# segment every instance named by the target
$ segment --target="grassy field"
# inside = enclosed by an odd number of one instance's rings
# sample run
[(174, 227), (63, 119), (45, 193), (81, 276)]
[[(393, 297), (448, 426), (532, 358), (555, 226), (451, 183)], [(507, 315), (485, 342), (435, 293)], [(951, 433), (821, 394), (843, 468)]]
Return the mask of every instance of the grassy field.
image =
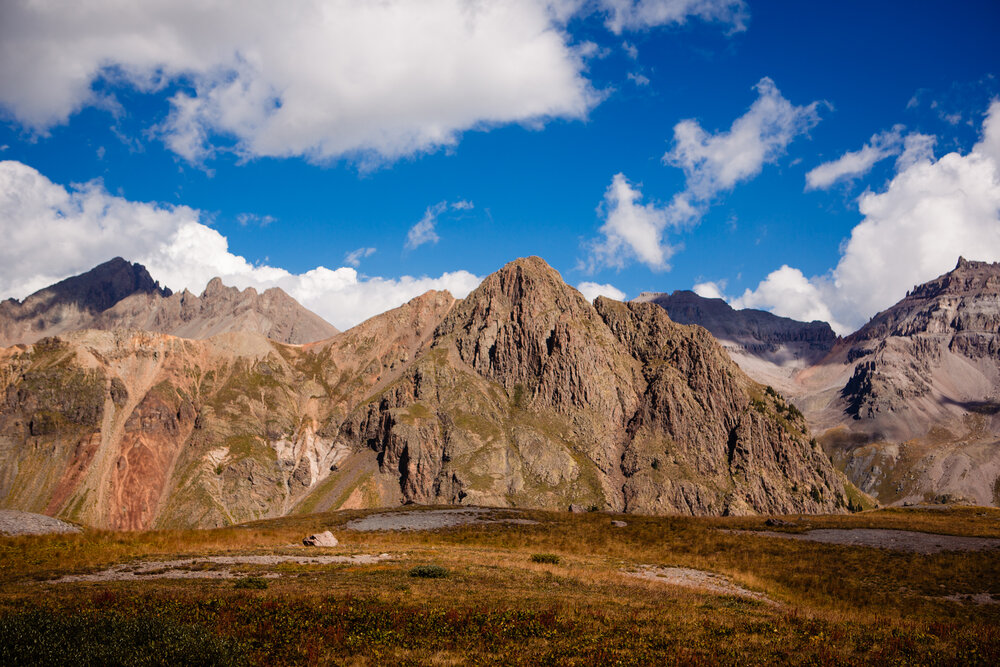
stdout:
[[(697, 518), (522, 512), (516, 516), (540, 522), (532, 526), (495, 523), (419, 532), (360, 533), (343, 529), (345, 522), (370, 512), (349, 511), (279, 519), (219, 530), (122, 533), (87, 531), (80, 535), (0, 538), (0, 664), (568, 664), (1000, 664), (1000, 561), (1000, 550), (926, 555), (727, 533), (765, 528), (765, 518)], [(94, 572), (123, 563), (245, 554), (390, 554), (391, 558), (374, 564), (308, 564), (242, 565), (231, 568), (243, 578), (56, 583), (62, 575)], [(776, 530), (802, 531), (811, 528), (891, 528), (980, 537), (1000, 537), (1000, 510), (954, 507), (946, 510), (890, 509), (847, 516), (801, 517)], [(623, 576), (622, 571), (641, 565), (688, 567), (720, 574), (771, 601), (721, 595)], [(330, 528), (342, 542), (336, 550), (297, 547), (305, 534)], [(625, 520), (627, 527), (611, 527), (611, 519)], [(975, 594), (983, 604), (955, 597)], [(190, 569), (219, 569), (203, 563)]]

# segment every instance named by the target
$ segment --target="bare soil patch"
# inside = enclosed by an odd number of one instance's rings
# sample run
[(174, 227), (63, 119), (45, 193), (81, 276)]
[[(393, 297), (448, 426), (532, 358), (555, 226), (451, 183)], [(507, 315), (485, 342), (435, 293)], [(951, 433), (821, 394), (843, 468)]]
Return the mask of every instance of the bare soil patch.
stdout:
[[(121, 564), (96, 573), (76, 575), (67, 575), (50, 583), (129, 581), (156, 579), (192, 579), (197, 578), (220, 579), (231, 579), (239, 576), (226, 567), (212, 569), (212, 565), (274, 565), (283, 563), (310, 564), (347, 564), (364, 565), (373, 564), (393, 558), (388, 554), (384, 553), (379, 555), (325, 556), (285, 556), (279, 555), (202, 557), (193, 559), (162, 561), (149, 561), (136, 564)], [(274, 573), (260, 575), (266, 578), (276, 578), (280, 575)]]
[(61, 533), (77, 533), (81, 530), (72, 524), (44, 515), (13, 510), (0, 510), (0, 533), (12, 536), (19, 535)]
[(381, 513), (350, 521), (346, 525), (347, 529), (361, 532), (376, 531), (396, 531), (431, 530), (472, 524), (501, 523), (530, 525), (539, 523), (530, 519), (511, 517), (504, 517), (500, 513), (509, 513), (511, 510), (500, 510), (484, 508), (457, 508), (453, 509), (425, 510), (406, 512)]
[(777, 604), (762, 593), (751, 591), (731, 582), (724, 576), (709, 572), (695, 569), (679, 567), (666, 567), (650, 565), (639, 565), (636, 570), (622, 572), (628, 576), (663, 583), (670, 585), (695, 589), (719, 595), (731, 595), (755, 600), (773, 605)]
[(978, 551), (1000, 549), (1000, 539), (994, 538), (968, 537), (889, 529), (858, 528), (860, 529), (816, 529), (801, 533), (793, 533), (770, 531), (731, 531), (739, 534), (763, 536), (777, 538), (810, 541), (841, 545), (870, 547), (927, 554), (949, 551)]

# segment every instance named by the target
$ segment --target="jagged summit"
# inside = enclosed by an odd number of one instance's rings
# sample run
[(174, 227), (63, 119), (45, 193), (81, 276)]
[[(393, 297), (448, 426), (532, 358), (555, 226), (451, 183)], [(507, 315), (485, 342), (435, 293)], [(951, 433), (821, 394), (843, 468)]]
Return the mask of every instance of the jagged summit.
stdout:
[(339, 333), (337, 329), (304, 307), (279, 288), (271, 288), (259, 295), (253, 287), (242, 290), (225, 286), (220, 278), (212, 278), (199, 298), (186, 290), (176, 294), (158, 284), (143, 266), (115, 258), (83, 274), (69, 278), (37, 292), (21, 302), (10, 300), (0, 303), (0, 347), (34, 342), (44, 337), (82, 329), (130, 328), (171, 334), (188, 338), (203, 338), (230, 331), (256, 332), (285, 343), (304, 343), (328, 338)]
[(161, 286), (152, 277), (143, 265), (129, 262), (120, 257), (116, 257), (82, 274), (65, 279), (38, 291), (20, 301), (13, 299), (7, 301), (22, 305), (25, 314), (60, 305), (73, 305), (88, 312), (95, 313), (105, 310), (126, 297), (136, 293), (155, 294), (164, 297), (171, 296), (171, 290)]
[(877, 314), (866, 325), (845, 339), (852, 345), (893, 336), (908, 336), (918, 333), (959, 333), (966, 335), (972, 332), (997, 333), (1000, 329), (1000, 263), (969, 261), (960, 256), (955, 269), (928, 282), (914, 287), (900, 302)]

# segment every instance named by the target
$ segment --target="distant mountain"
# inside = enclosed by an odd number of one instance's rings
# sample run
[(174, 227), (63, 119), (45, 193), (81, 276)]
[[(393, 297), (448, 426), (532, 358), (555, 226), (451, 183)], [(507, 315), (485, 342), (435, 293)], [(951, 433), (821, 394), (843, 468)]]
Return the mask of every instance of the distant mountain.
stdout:
[(1000, 265), (959, 259), (954, 270), (910, 291), (900, 302), (873, 317), (863, 328), (843, 339), (838, 339), (824, 322), (802, 323), (755, 310), (735, 310), (719, 299), (704, 299), (690, 292), (667, 294), (644, 293), (638, 300), (660, 304), (676, 322), (702, 325), (716, 336), (736, 363), (755, 380), (776, 387), (795, 403), (838, 466), (864, 491), (886, 504), (945, 501), (1000, 505)]
[(790, 380), (793, 374), (825, 357), (838, 339), (828, 323), (819, 321), (802, 322), (754, 309), (735, 310), (721, 298), (703, 298), (692, 291), (680, 290), (672, 293), (643, 292), (634, 301), (653, 303), (665, 309), (671, 319), (677, 323), (702, 326), (715, 336), (737, 364), (753, 378), (787, 392), (791, 389)]
[(197, 339), (232, 331), (256, 332), (280, 342), (300, 344), (328, 338), (338, 333), (337, 329), (304, 307), (279, 288), (271, 288), (259, 294), (252, 287), (244, 290), (224, 286), (219, 278), (213, 279), (199, 298), (186, 290), (177, 294), (159, 286), (142, 265), (116, 258), (83, 274), (67, 279), (33, 294), (22, 302), (12, 299), (0, 302), (0, 346), (34, 342), (44, 337), (82, 329), (134, 328)]
[(802, 416), (777, 395), (748, 378), (703, 329), (675, 324), (655, 305), (598, 299), (591, 305), (542, 260), (530, 257), (506, 265), (460, 302), (445, 292), (431, 292), (329, 339), (302, 346), (287, 345), (244, 331), (196, 341), (131, 330), (81, 331), (0, 352), (0, 506), (47, 513), (109, 528), (212, 526), (303, 511), (397, 505), (402, 502), (477, 504), (565, 509), (570, 504), (642, 513), (729, 514), (846, 511), (853, 491), (808, 434)]
[(1000, 264), (960, 260), (953, 271), (913, 289), (903, 300), (878, 315), (835, 347), (825, 364), (801, 375), (801, 389), (817, 427), (830, 429), (824, 439), (855, 481), (885, 501), (912, 502), (938, 498), (1000, 506)]

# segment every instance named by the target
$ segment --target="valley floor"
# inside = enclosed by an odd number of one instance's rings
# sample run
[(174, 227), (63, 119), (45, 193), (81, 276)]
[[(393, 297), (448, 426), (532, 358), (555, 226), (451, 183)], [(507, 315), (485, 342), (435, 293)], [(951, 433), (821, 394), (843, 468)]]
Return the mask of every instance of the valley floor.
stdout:
[[(1000, 664), (1000, 510), (983, 508), (891, 509), (845, 516), (703, 518), (412, 507), (389, 511), (350, 511), (289, 517), (216, 530), (125, 533), (86, 530), (78, 534), (0, 537), (0, 664), (587, 664)], [(304, 535), (329, 529), (341, 540), (337, 548), (300, 547)], [(800, 537), (839, 535), (835, 543), (785, 538), (790, 534)], [(908, 549), (905, 545), (935, 543), (945, 550)], [(934, 534), (902, 539), (899, 531)], [(889, 549), (870, 546), (881, 535)], [(851, 537), (862, 535), (869, 542), (851, 545)]]

